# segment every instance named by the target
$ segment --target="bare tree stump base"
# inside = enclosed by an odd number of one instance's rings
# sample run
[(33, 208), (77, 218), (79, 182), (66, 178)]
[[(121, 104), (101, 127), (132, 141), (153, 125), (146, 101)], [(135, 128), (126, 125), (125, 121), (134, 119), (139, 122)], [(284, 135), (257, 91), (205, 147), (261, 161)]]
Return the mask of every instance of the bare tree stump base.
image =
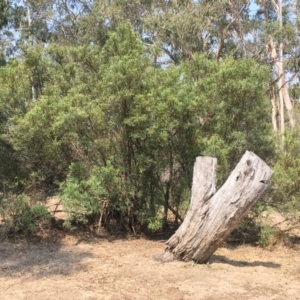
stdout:
[(206, 157), (197, 157), (194, 169), (191, 202), (189, 210), (182, 224), (173, 236), (166, 242), (167, 246), (166, 252), (161, 257), (162, 260), (169, 261), (176, 259), (187, 261), (192, 260), (198, 263), (206, 263), (211, 256), (226, 239), (246, 214), (259, 199), (268, 186), (268, 182), (272, 174), (272, 171), (267, 164), (252, 152), (246, 151), (246, 152), (223, 186), (215, 193), (215, 173), (217, 161), (216, 158)]

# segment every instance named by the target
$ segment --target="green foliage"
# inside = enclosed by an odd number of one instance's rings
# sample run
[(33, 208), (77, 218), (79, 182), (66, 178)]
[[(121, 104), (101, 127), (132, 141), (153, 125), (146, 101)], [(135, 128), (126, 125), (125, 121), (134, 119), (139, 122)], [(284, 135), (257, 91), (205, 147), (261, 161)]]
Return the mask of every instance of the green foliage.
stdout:
[(286, 133), (284, 141), (284, 152), (279, 153), (277, 161), (274, 167), (274, 174), (272, 178), (272, 189), (270, 192), (271, 204), (273, 205), (283, 213), (290, 217), (294, 218), (299, 219), (300, 213), (300, 147), (299, 132), (297, 128), (293, 131)]
[(261, 227), (261, 229), (259, 235), (258, 245), (262, 247), (266, 247), (269, 246), (274, 237), (274, 228), (272, 226), (268, 225)]
[(193, 87), (194, 105), (194, 111), (200, 119), (201, 126), (198, 134), (203, 136), (203, 154), (217, 157), (219, 165), (219, 177), (224, 180), (238, 161), (245, 150), (250, 149), (263, 158), (267, 160), (274, 155), (274, 141), (272, 137), (270, 123), (265, 121), (265, 116), (270, 114), (270, 107), (265, 92), (265, 88), (268, 78), (268, 72), (267, 68), (259, 67), (255, 61), (250, 59), (236, 60), (229, 58), (219, 63), (213, 60), (209, 60), (203, 56), (196, 56), (192, 61), (184, 64), (187, 80), (193, 80), (195, 83)]
[[(252, 212), (259, 214), (269, 205), (275, 206), (290, 217), (298, 217), (300, 209), (299, 200), (300, 145), (298, 132), (287, 134), (283, 153), (277, 154), (271, 130), (271, 106), (267, 95), (275, 89), (274, 65), (270, 61), (270, 53), (266, 48), (272, 41), (277, 52), (280, 42), (284, 43), (284, 67), (290, 74), (297, 73), (299, 45), (297, 30), (299, 21), (290, 9), (296, 2), (283, 0), (283, 22), (281, 27), (278, 12), (272, 1), (256, 1), (257, 8), (250, 7), (249, 0), (190, 1), (136, 0), (54, 1), (44, 0), (13, 2), (0, 0), (0, 154), (2, 161), (0, 168), (0, 184), (4, 199), (6, 219), (16, 229), (29, 227), (38, 220), (31, 208), (38, 199), (54, 193), (60, 193), (72, 219), (78, 222), (94, 221), (103, 213), (119, 216), (120, 222), (128, 222), (130, 228), (137, 224), (156, 230), (165, 225), (169, 208), (183, 218), (189, 205), (193, 164), (199, 154), (218, 157), (218, 186), (222, 183), (247, 149), (253, 151), (269, 163), (276, 163), (272, 189), (267, 202), (257, 204)], [(298, 99), (299, 89), (292, 79), (292, 99)]]
[(7, 16), (8, 14), (8, 10), (7, 1), (5, 0), (0, 0), (0, 31), (6, 24), (7, 26), (8, 20)]
[(110, 161), (108, 161), (107, 165), (100, 168), (96, 166), (93, 168), (91, 172), (87, 172), (81, 164), (77, 163), (71, 164), (70, 171), (66, 180), (62, 186), (62, 196), (64, 208), (68, 213), (70, 217), (68, 221), (68, 226), (72, 222), (83, 223), (83, 224), (87, 223), (89, 217), (100, 212), (103, 206), (107, 204), (109, 198), (109, 204), (111, 209), (122, 211), (126, 211), (131, 205), (129, 201), (126, 201), (126, 198), (121, 199), (116, 197), (120, 197), (126, 188), (127, 187), (122, 188), (122, 183), (120, 177), (120, 170), (116, 170), (112, 165)]
[(24, 47), (24, 59), (14, 59), (1, 69), (0, 76), (3, 92), (0, 96), (0, 104), (6, 112), (3, 121), (3, 140), (11, 146), (17, 156), (24, 191), (38, 182), (48, 191), (53, 189), (62, 194), (64, 205), (70, 214), (70, 221), (86, 223), (91, 219), (95, 222), (100, 215), (107, 211), (119, 216), (120, 222), (127, 220), (131, 227), (137, 224), (156, 230), (166, 224), (168, 209), (171, 208), (183, 217), (189, 202), (193, 167), (196, 156), (203, 155), (215, 156), (219, 159), (220, 177), (222, 181), (247, 148), (266, 159), (272, 155), (273, 146), (270, 137), (270, 127), (265, 116), (270, 113), (264, 89), (268, 78), (268, 71), (250, 59), (238, 60), (228, 58), (218, 62), (206, 56), (195, 55), (191, 60), (174, 67), (160, 68), (153, 66), (144, 46), (128, 23), (120, 23), (110, 34), (103, 47), (93, 44), (79, 46), (52, 44), (45, 48), (38, 46)]
[(11, 193), (1, 197), (0, 202), (0, 214), (4, 221), (4, 225), (7, 232), (16, 233), (22, 231), (28, 233), (36, 231), (39, 223), (46, 220), (50, 218), (50, 214), (49, 214), (45, 205), (37, 203), (38, 204), (31, 204), (30, 200), (27, 196), (23, 194), (17, 195)]
[(288, 242), (287, 238), (285, 235), (284, 231), (282, 231), (279, 229), (273, 226), (267, 225), (263, 225), (260, 229), (258, 244), (261, 247), (265, 247), (272, 246), (280, 244), (284, 244)]

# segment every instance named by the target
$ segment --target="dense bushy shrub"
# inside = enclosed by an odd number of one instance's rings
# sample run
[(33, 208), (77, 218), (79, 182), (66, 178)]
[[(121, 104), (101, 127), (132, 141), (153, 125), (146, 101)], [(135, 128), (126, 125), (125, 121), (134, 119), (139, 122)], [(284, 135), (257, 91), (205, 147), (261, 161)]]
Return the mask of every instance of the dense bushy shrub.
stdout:
[[(4, 92), (0, 96), (0, 104), (6, 107), (7, 117), (3, 124), (3, 139), (12, 146), (18, 155), (23, 185), (28, 186), (30, 179), (39, 180), (48, 188), (57, 189), (62, 196), (66, 210), (70, 213), (71, 219), (82, 223), (93, 217), (97, 223), (105, 211), (118, 217), (121, 223), (128, 223), (131, 229), (136, 223), (154, 230), (165, 225), (169, 208), (181, 219), (188, 205), (192, 179), (192, 169), (196, 156), (203, 155), (215, 156), (219, 160), (218, 175), (221, 183), (246, 150), (254, 151), (264, 159), (274, 155), (269, 120), (270, 108), (265, 92), (265, 84), (268, 79), (268, 70), (250, 59), (236, 60), (229, 58), (219, 62), (202, 55), (197, 55), (180, 65), (161, 68), (152, 65), (142, 43), (128, 25), (122, 23), (110, 36), (102, 48), (93, 44), (79, 47), (53, 44), (46, 48), (31, 47), (25, 60), (13, 61), (1, 70), (0, 77)], [(32, 87), (30, 83), (33, 68), (40, 74), (36, 87), (36, 100), (32, 99)], [(23, 77), (18, 77), (23, 71)]]

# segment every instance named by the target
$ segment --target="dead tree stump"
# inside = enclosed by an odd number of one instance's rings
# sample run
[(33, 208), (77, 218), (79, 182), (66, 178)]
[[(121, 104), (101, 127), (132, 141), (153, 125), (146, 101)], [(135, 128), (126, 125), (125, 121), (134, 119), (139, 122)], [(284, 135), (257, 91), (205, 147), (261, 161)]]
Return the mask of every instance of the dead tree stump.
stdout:
[(236, 167), (222, 187), (215, 194), (215, 174), (217, 159), (209, 157), (197, 157), (194, 169), (191, 201), (189, 210), (182, 224), (173, 236), (166, 242), (167, 248), (163, 255), (167, 260), (176, 259), (187, 261), (192, 260), (198, 263), (206, 263), (211, 256), (224, 241), (245, 215), (258, 200), (268, 186), (268, 181), (272, 175), (272, 171), (267, 164), (252, 152), (246, 151), (246, 152)]

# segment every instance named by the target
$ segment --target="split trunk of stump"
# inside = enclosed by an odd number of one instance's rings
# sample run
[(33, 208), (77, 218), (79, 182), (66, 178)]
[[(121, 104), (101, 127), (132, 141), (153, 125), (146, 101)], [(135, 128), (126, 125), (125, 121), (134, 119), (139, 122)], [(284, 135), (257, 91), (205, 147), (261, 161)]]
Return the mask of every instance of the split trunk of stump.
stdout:
[(272, 171), (267, 164), (252, 152), (246, 151), (246, 152), (236, 167), (222, 187), (215, 194), (215, 178), (217, 159), (209, 157), (197, 157), (194, 169), (191, 201), (189, 210), (183, 222), (177, 231), (167, 242), (167, 249), (163, 256), (169, 261), (171, 256), (173, 259), (188, 260), (192, 260), (198, 263), (206, 263), (211, 256), (226, 239), (245, 215), (258, 200), (268, 186), (268, 181), (272, 175)]

